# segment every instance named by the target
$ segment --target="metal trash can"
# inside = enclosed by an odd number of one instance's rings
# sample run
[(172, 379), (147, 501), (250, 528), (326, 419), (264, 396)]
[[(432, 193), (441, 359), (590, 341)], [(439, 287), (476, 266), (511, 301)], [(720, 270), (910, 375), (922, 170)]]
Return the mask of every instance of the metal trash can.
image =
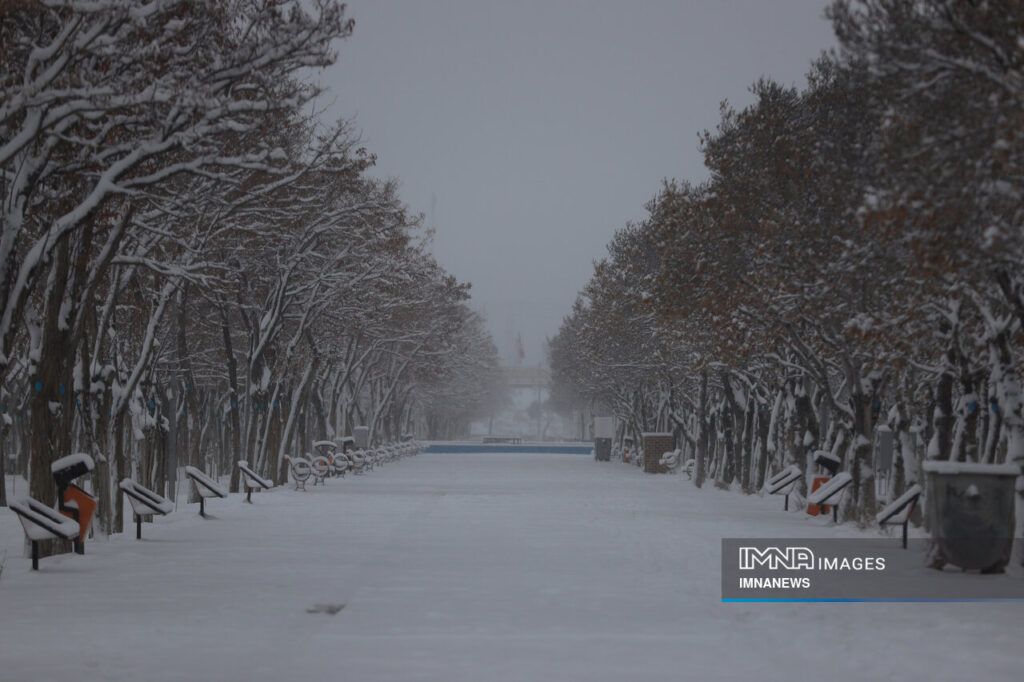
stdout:
[(932, 558), (934, 567), (941, 568), (948, 563), (966, 569), (977, 569), (987, 572), (1001, 572), (1011, 557), (1015, 525), (1015, 481), (1022, 471), (1014, 464), (1001, 465), (930, 460), (922, 463), (927, 476), (927, 513), (934, 544)]
[(595, 459), (598, 461), (611, 461), (612, 440), (614, 436), (615, 426), (615, 421), (614, 417), (595, 417), (593, 423), (593, 430), (595, 449)]

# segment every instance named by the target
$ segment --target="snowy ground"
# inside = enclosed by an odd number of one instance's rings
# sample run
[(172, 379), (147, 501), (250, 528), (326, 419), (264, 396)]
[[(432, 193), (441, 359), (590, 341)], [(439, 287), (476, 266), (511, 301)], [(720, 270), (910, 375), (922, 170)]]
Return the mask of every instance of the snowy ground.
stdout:
[[(631, 466), (597, 463), (584, 455), (492, 454), (426, 454), (304, 493), (285, 489), (257, 495), (251, 507), (237, 495), (207, 503), (215, 519), (200, 520), (191, 504), (145, 528), (142, 543), (131, 534), (88, 544), (87, 555), (46, 558), (37, 574), (22, 556), (21, 528), (11, 511), (0, 509), (0, 553), (9, 552), (0, 583), (0, 680), (23, 682), (49, 680), (374, 680), (499, 681), (746, 679), (1017, 679), (1024, 664), (1020, 643), (1024, 603), (723, 605), (720, 600), (720, 537), (821, 537), (852, 532), (780, 510), (780, 501), (694, 488), (675, 477), (645, 475)], [(322, 606), (345, 606), (332, 616)]]

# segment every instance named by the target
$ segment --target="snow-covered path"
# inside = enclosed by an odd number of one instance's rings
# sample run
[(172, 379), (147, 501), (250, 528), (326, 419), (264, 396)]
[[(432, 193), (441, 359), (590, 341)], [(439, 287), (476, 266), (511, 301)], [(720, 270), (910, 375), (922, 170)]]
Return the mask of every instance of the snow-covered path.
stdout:
[[(779, 509), (779, 501), (695, 488), (673, 477), (644, 475), (629, 466), (596, 463), (580, 455), (482, 454), (423, 454), (360, 477), (338, 481), (305, 493), (283, 489), (255, 496), (251, 507), (237, 495), (207, 504), (214, 520), (201, 521), (190, 506), (144, 527), (144, 542), (127, 535), (88, 544), (86, 556), (47, 558), (36, 575), (21, 554), (20, 527), (10, 511), (0, 509), (0, 546), (8, 549), (7, 566), (0, 580), (0, 681), (47, 680), (539, 680), (830, 679), (1011, 679), (1024, 665), (1019, 645), (1024, 604), (841, 604), (741, 605), (720, 603), (720, 538), (724, 536), (828, 536), (840, 532)], [(308, 613), (319, 605), (345, 605), (338, 614)]]

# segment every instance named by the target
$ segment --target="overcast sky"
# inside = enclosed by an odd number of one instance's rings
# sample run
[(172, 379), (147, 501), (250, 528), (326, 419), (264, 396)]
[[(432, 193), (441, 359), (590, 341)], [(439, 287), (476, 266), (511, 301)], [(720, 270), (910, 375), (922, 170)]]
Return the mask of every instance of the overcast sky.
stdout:
[(517, 335), (521, 334), (528, 364), (541, 361), (544, 338), (554, 335), (615, 229), (640, 218), (663, 177), (699, 181), (706, 177), (697, 141), (698, 132), (716, 126), (721, 100), (742, 106), (752, 100), (746, 88), (761, 75), (803, 87), (810, 60), (835, 43), (823, 13), (825, 0), (718, 0), (634, 1), (350, 0), (348, 14), (356, 20), (355, 34), (341, 45), (338, 63), (320, 77), (331, 92), (324, 104), (332, 117), (354, 117), (369, 150), (378, 155), (376, 174), (401, 179), (403, 200), (437, 229), (432, 251), (447, 270), (473, 285), (473, 307), (485, 313), (500, 351), (510, 357)]

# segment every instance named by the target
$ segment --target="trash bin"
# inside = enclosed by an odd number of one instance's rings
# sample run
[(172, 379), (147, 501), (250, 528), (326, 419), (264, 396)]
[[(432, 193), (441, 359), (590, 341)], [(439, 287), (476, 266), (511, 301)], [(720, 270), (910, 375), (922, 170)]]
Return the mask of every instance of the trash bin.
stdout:
[(354, 445), (356, 449), (361, 450), (368, 449), (370, 445), (369, 432), (369, 426), (357, 426), (353, 428)]
[(932, 535), (935, 545), (933, 549), (933, 567), (940, 568), (948, 562), (964, 569), (979, 569), (985, 572), (1001, 572), (1011, 557), (1015, 523), (1015, 481), (1022, 471), (1015, 465), (1001, 465), (933, 460), (924, 462), (923, 467), (927, 475), (927, 512)]
[(596, 461), (610, 461), (611, 457), (612, 443), (612, 438), (595, 438), (594, 443)]

